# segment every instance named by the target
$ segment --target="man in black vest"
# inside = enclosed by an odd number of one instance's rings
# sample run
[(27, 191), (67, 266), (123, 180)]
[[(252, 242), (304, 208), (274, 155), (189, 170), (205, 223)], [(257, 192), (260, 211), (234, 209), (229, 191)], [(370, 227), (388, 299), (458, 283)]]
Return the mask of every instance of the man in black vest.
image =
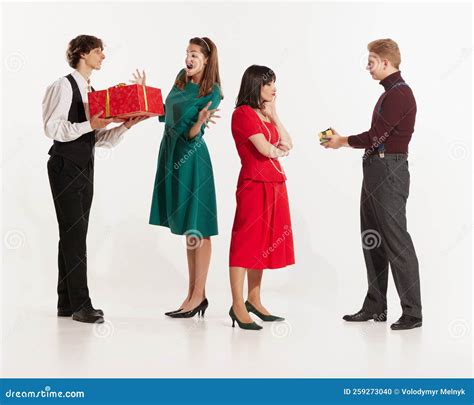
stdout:
[(94, 150), (96, 146), (112, 147), (121, 142), (124, 132), (145, 118), (134, 118), (113, 129), (105, 129), (107, 125), (118, 120), (99, 118), (101, 113), (89, 118), (87, 104), (87, 92), (92, 90), (90, 83), (90, 77), (93, 70), (99, 70), (104, 59), (103, 44), (99, 38), (86, 35), (81, 35), (70, 41), (67, 51), (67, 61), (74, 70), (71, 74), (59, 79), (49, 86), (43, 100), (43, 116), (45, 135), (55, 141), (49, 151), (48, 174), (59, 227), (58, 266), (59, 270), (57, 291), (58, 295), (58, 316), (68, 317), (72, 315), (73, 320), (90, 323), (102, 323), (104, 314), (102, 310), (93, 308), (87, 284), (87, 263), (86, 242), (89, 214), (93, 196)]

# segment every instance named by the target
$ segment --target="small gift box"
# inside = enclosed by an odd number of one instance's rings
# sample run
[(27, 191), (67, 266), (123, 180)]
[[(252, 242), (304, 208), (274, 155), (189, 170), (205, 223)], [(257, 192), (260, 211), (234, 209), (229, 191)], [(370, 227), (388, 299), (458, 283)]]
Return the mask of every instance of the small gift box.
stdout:
[(328, 128), (328, 129), (319, 133), (319, 139), (320, 143), (324, 143), (328, 141), (330, 140), (326, 137), (328, 136), (332, 136), (333, 134), (333, 133), (331, 129), (332, 128)]
[(104, 90), (89, 92), (88, 97), (90, 118), (101, 111), (103, 111), (99, 118), (108, 118), (113, 117), (126, 119), (131, 117), (142, 116), (160, 116), (164, 115), (164, 108), (161, 91), (160, 89), (136, 84), (128, 85), (120, 84)]

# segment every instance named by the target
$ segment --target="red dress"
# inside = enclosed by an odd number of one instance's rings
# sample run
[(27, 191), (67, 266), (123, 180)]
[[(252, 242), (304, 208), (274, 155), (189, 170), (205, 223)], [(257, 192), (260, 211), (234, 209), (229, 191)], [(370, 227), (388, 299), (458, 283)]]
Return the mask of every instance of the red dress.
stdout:
[(264, 123), (253, 109), (248, 106), (240, 106), (234, 110), (232, 118), (232, 132), (241, 161), (242, 166), (237, 185), (236, 198), (237, 204), (232, 233), (230, 249), (230, 266), (261, 270), (281, 268), (295, 263), (292, 230), (286, 186), (286, 177), (277, 159), (271, 159), (260, 154), (248, 137), (262, 132), (267, 140), (270, 133), (270, 143), (277, 145), (279, 137), (276, 127), (270, 123)]

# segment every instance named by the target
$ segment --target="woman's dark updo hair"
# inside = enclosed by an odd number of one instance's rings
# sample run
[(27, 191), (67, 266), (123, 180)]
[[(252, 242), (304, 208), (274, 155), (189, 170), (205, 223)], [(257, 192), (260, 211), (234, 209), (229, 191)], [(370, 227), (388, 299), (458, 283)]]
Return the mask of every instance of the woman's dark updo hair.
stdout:
[(276, 74), (269, 67), (257, 65), (252, 65), (246, 69), (243, 75), (239, 92), (236, 102), (236, 107), (243, 105), (247, 105), (254, 109), (258, 108), (262, 108), (263, 104), (260, 95), (262, 86), (276, 80)]
[(103, 51), (103, 44), (102, 40), (94, 36), (86, 35), (80, 35), (73, 39), (69, 42), (68, 47), (66, 54), (67, 61), (70, 66), (75, 69), (79, 63), (82, 54), (87, 54), (92, 50), (100, 47)]

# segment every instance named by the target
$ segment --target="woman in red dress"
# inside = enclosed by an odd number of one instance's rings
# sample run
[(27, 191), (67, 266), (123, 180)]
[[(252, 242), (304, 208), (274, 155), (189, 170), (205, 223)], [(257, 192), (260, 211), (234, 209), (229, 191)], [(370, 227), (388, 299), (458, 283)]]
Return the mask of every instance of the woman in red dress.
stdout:
[[(275, 107), (276, 88), (275, 84), (276, 76), (272, 70), (264, 66), (251, 65), (244, 73), (235, 109), (232, 118), (232, 132), (241, 161), (242, 166), (238, 181), (236, 195), (237, 204), (230, 248), (230, 277), (233, 300), (233, 304), (229, 312), (234, 327), (236, 321), (241, 328), (255, 330), (262, 329), (250, 317), (249, 312), (252, 312), (265, 321), (281, 321), (285, 319), (273, 315), (262, 305), (260, 295), (263, 270), (281, 268), (295, 263), (292, 232), (287, 192), (285, 182), (287, 178), (277, 158), (287, 156), (292, 146), (291, 138), (279, 119)], [(248, 300), (244, 303), (243, 288), (246, 273), (248, 280)]]

